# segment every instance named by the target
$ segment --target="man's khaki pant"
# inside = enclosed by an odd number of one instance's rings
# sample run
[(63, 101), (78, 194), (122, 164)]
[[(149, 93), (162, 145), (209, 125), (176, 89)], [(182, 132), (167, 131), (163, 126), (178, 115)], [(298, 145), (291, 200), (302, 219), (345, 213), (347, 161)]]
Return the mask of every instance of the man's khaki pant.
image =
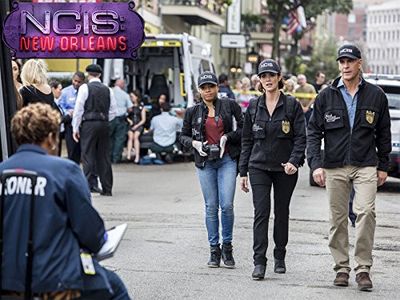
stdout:
[(330, 214), (330, 224), (329, 247), (335, 263), (334, 270), (337, 272), (342, 272), (349, 273), (351, 269), (349, 262), (348, 214), (349, 212), (349, 201), (351, 189), (353, 184), (355, 191), (355, 195), (353, 205), (353, 210), (357, 216), (356, 223), (355, 252), (355, 257), (356, 265), (355, 270), (357, 274), (361, 272), (369, 272), (372, 262), (372, 250), (373, 246), (376, 221), (375, 220), (375, 200), (377, 189), (377, 171), (376, 167), (365, 167), (345, 166), (345, 167), (330, 169), (325, 169), (326, 175), (326, 186), (329, 198)]

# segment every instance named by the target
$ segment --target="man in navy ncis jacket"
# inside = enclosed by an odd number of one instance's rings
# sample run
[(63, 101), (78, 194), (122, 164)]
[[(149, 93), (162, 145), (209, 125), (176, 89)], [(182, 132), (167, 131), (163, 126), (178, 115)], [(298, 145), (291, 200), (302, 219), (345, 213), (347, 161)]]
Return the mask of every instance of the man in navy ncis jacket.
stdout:
[[(353, 45), (344, 45), (338, 49), (338, 67), (342, 75), (334, 81), (332, 85), (319, 93), (315, 101), (313, 114), (308, 125), (307, 148), (308, 163), (313, 172), (314, 181), (322, 186), (326, 185), (329, 200), (330, 214), (330, 225), (329, 246), (335, 263), (334, 268), (336, 275), (334, 286), (348, 286), (350, 267), (348, 225), (348, 204), (352, 186), (354, 186), (355, 193), (353, 209), (357, 216), (354, 248), (356, 281), (360, 290), (365, 291), (371, 290), (373, 286), (369, 275), (373, 260), (372, 254), (376, 222), (375, 201), (377, 186), (381, 185), (386, 181), (391, 145), (390, 118), (387, 97), (380, 88), (365, 81), (361, 73), (362, 62), (360, 49)], [(321, 139), (324, 139), (324, 156), (321, 155)]]
[[(82, 295), (91, 291), (104, 291), (98, 299), (130, 299), (121, 280), (113, 273), (100, 266), (97, 262), (93, 260), (97, 275), (91, 276), (83, 274), (80, 257), (80, 249), (85, 249), (91, 253), (97, 253), (105, 241), (105, 230), (103, 221), (91, 204), (88, 185), (79, 166), (71, 161), (47, 154), (45, 150), (39, 146), (30, 144), (24, 144), (19, 147), (16, 153), (10, 159), (0, 164), (0, 173), (8, 169), (23, 169), (37, 172), (39, 176), (34, 191), (36, 196), (34, 215), (32, 291), (37, 293), (72, 290), (79, 290), (83, 291)], [(31, 197), (32, 187), (20, 177), (10, 177), (6, 183), (4, 209), (4, 232), (2, 276), (2, 290), (24, 292), (25, 288), (26, 253), (28, 236), (29, 204)]]

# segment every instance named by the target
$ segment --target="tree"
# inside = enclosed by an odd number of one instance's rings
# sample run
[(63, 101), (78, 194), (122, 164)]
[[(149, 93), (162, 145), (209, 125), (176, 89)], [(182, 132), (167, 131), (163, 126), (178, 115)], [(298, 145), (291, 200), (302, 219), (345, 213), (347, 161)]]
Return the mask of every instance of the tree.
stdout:
[[(335, 12), (347, 14), (352, 10), (353, 4), (353, 0), (323, 0), (325, 1), (317, 0), (267, 0), (270, 16), (274, 21), (273, 43), (272, 58), (276, 59), (280, 59), (280, 44), (279, 40), (282, 22), (284, 17), (288, 15), (289, 11), (295, 8), (297, 4), (303, 6), (307, 20), (309, 20), (316, 17), (324, 12), (330, 13)], [(297, 47), (297, 42), (302, 38), (304, 31), (294, 38), (296, 43), (295, 47)]]
[(329, 80), (336, 78), (339, 75), (338, 64), (336, 60), (337, 54), (337, 47), (335, 39), (333, 37), (322, 39), (317, 41), (318, 45), (314, 50), (311, 58), (311, 62), (307, 65), (306, 72), (305, 72), (310, 81), (312, 81), (318, 71), (322, 71), (326, 75), (326, 79)]

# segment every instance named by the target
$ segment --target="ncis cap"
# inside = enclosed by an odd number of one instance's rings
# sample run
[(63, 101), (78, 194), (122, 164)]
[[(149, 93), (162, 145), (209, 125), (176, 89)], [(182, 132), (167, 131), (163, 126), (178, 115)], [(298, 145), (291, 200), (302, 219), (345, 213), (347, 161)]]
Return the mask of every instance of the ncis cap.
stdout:
[(264, 73), (269, 73), (280, 74), (281, 72), (280, 66), (272, 59), (265, 59), (259, 64), (258, 69), (258, 76), (259, 76)]
[(209, 84), (218, 85), (218, 81), (216, 75), (213, 73), (209, 71), (207, 71), (202, 73), (201, 73), (198, 79), (198, 87), (200, 87), (203, 85), (208, 83)]
[(361, 59), (361, 51), (355, 45), (351, 45), (347, 44), (342, 46), (338, 49), (337, 59), (335, 60), (338, 60), (345, 57), (347, 58), (354, 59)]
[(86, 67), (86, 72), (93, 73), (97, 73), (101, 74), (102, 73), (102, 69), (100, 65), (96, 64), (91, 64)]

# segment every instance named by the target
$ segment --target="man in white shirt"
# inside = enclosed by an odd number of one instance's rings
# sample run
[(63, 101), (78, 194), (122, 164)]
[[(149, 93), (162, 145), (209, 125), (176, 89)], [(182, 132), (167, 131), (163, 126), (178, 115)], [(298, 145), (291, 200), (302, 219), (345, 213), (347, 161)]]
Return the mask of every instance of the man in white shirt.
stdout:
[(151, 120), (151, 126), (150, 128), (153, 132), (153, 143), (151, 147), (152, 152), (158, 153), (164, 152), (169, 153), (173, 152), (175, 141), (176, 143), (176, 132), (181, 130), (183, 124), (183, 120), (173, 116), (169, 114), (170, 110), (170, 106), (168, 102), (161, 104), (161, 109), (162, 113)]
[[(116, 102), (112, 90), (99, 81), (103, 69), (98, 65), (92, 64), (85, 69), (88, 74), (88, 84), (84, 84), (79, 88), (72, 121), (73, 131), (73, 137), (75, 141), (81, 140), (82, 160), (83, 170), (92, 192), (100, 192), (101, 195), (108, 196), (112, 196), (112, 189), (113, 179), (110, 156), (109, 121), (112, 121), (116, 115)], [(102, 187), (102, 191), (99, 190), (96, 175), (99, 175), (100, 180)]]

